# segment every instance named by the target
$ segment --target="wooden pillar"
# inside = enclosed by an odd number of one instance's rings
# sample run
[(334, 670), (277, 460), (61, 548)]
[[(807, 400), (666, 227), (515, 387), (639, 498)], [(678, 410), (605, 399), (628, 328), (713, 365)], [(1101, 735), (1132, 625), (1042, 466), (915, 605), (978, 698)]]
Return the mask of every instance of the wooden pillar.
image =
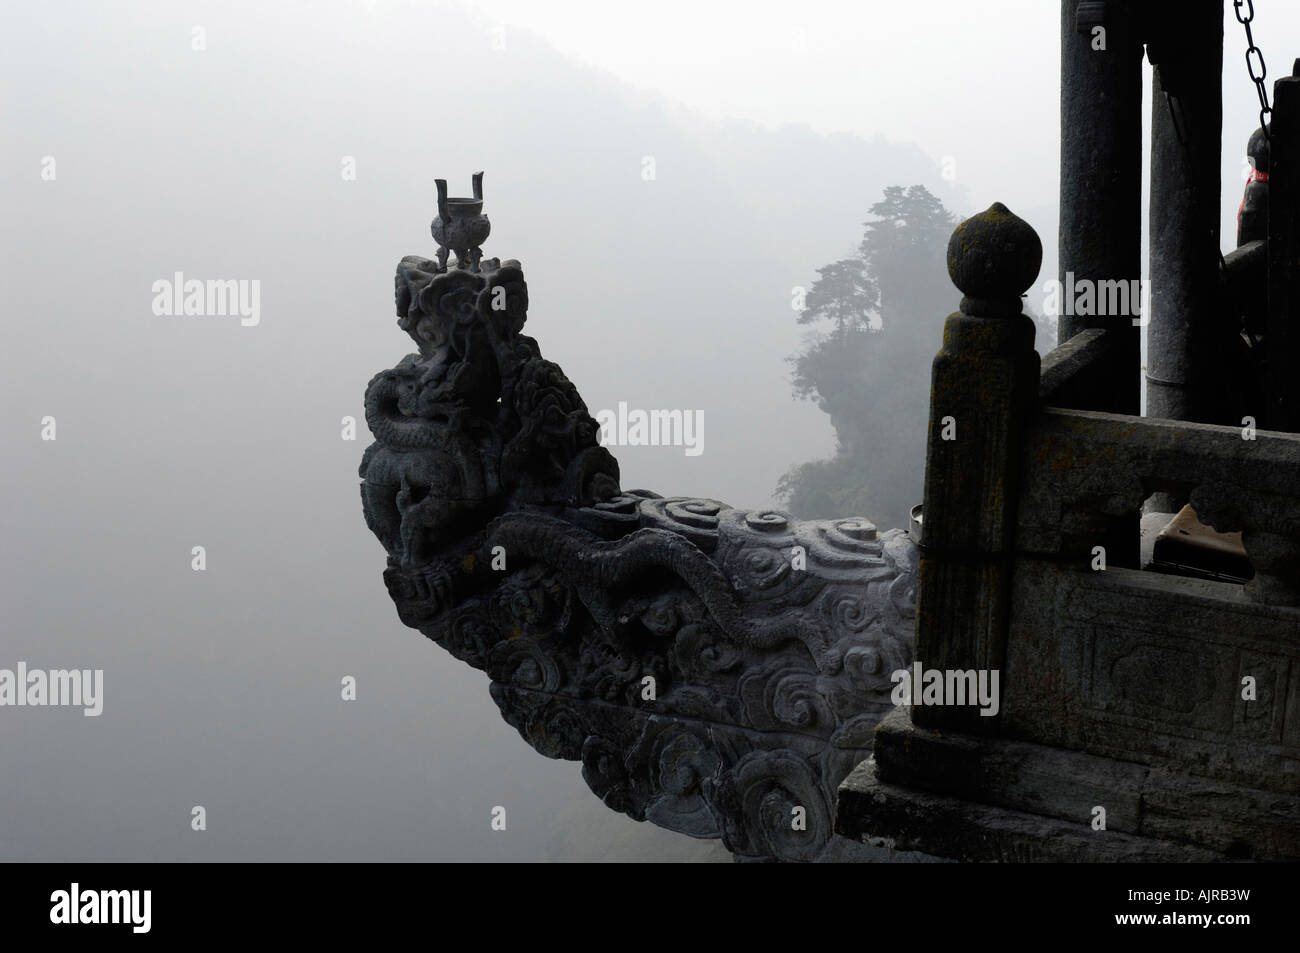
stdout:
[[(1072, 282), (1137, 281), (1141, 273), (1142, 46), (1134, 18), (1127, 14), (1127, 5), (1114, 1), (1062, 0), (1060, 29), (1061, 51), (1060, 115), (1061, 123), (1059, 265), (1061, 286), (1068, 291)], [(1058, 323), (1058, 339), (1061, 344), (1086, 328), (1101, 327), (1121, 337), (1098, 372), (1083, 409), (1132, 414), (1140, 413), (1140, 327), (1132, 325), (1132, 315), (1071, 314), (1072, 305), (1063, 300)]]
[(1269, 408), (1263, 425), (1270, 429), (1300, 432), (1300, 331), (1300, 235), (1297, 231), (1297, 219), (1300, 215), (1300, 60), (1296, 60), (1291, 77), (1280, 78), (1274, 85), (1274, 112), (1271, 124), (1269, 204), (1269, 301), (1266, 345), (1268, 358), (1267, 385)]
[(1183, 0), (1152, 24), (1151, 46), (1156, 67), (1152, 101), (1152, 123), (1149, 267), (1151, 308), (1147, 336), (1147, 416), (1218, 423), (1226, 403), (1220, 389), (1226, 380), (1221, 365), (1224, 348), (1233, 345), (1221, 337), (1232, 330), (1220, 310), (1220, 166), (1222, 115), (1223, 0)]
[[(958, 225), (948, 245), (948, 271), (963, 295), (959, 311), (947, 317), (942, 348), (933, 362), (918, 599), (916, 660), (924, 670), (1002, 672), (1009, 615), (1010, 577), (1023, 428), (1036, 405), (1039, 376), (1033, 321), (1022, 313), (1021, 294), (1033, 284), (1041, 267), (1042, 245), (1034, 230), (1000, 203)], [(996, 732), (998, 718), (981, 715), (978, 706), (913, 705), (914, 724), (978, 733)]]

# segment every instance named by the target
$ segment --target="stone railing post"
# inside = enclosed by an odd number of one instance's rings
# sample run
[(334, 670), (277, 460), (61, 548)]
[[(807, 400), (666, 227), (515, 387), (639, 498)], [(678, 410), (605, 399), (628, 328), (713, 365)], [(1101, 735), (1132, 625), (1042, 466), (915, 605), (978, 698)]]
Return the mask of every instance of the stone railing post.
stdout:
[[(1022, 312), (1021, 296), (1035, 281), (1042, 262), (1042, 243), (1033, 228), (999, 203), (957, 225), (947, 250), (949, 276), (964, 295), (959, 310), (946, 320), (942, 348), (933, 362), (918, 598), (916, 660), (924, 671), (975, 671), (1000, 688), (1008, 621), (1013, 538), (1023, 430), (1036, 404), (1040, 361), (1034, 349), (1034, 322)], [(919, 726), (988, 733), (995, 732), (999, 717), (982, 713), (974, 698), (961, 705), (946, 697), (941, 705), (925, 698), (922, 685), (912, 685), (912, 721)]]

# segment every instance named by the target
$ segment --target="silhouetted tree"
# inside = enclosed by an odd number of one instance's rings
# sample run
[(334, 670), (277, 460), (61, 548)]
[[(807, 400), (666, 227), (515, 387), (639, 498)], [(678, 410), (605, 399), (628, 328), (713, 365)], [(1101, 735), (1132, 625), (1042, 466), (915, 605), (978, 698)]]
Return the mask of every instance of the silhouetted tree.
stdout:
[(945, 249), (956, 219), (926, 187), (890, 187), (871, 209), (857, 256), (821, 267), (797, 321), (814, 327), (801, 352), (790, 359), (795, 396), (815, 401), (830, 417), (838, 438), (835, 457), (794, 466), (782, 478), (776, 490), (796, 516), (807, 519), (864, 514), (883, 527), (906, 525), (907, 510), (922, 497), (931, 362), (940, 345), (943, 321), (956, 303), (946, 272)]

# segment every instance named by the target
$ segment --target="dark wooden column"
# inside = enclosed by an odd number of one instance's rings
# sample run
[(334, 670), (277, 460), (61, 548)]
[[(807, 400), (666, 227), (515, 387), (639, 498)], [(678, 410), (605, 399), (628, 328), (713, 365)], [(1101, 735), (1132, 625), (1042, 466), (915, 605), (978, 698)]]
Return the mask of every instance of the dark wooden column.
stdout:
[[(1126, 14), (1127, 4), (1109, 0), (1105, 3), (1061, 0), (1061, 124), (1059, 268), (1062, 286), (1068, 288), (1067, 275), (1072, 273), (1075, 281), (1131, 281), (1141, 275), (1142, 47), (1133, 18)], [(1058, 339), (1061, 344), (1088, 327), (1103, 327), (1122, 338), (1109, 351), (1106, 368), (1097, 376), (1104, 382), (1091, 390), (1085, 409), (1132, 414), (1140, 413), (1140, 327), (1134, 327), (1131, 316), (1072, 315), (1063, 311), (1058, 320)]]
[(1271, 179), (1269, 189), (1269, 307), (1267, 336), (1269, 409), (1264, 425), (1272, 429), (1300, 432), (1300, 375), (1297, 371), (1300, 353), (1300, 241), (1296, 223), (1300, 215), (1300, 59), (1293, 65), (1293, 75), (1278, 80), (1274, 85), (1274, 111), (1271, 126)]
[(1225, 376), (1220, 372), (1226, 323), (1220, 312), (1220, 168), (1222, 113), (1223, 0), (1183, 0), (1152, 24), (1151, 51), (1156, 64), (1152, 103), (1151, 183), (1149, 260), (1151, 312), (1147, 335), (1147, 416), (1217, 423), (1224, 403), (1217, 391)]

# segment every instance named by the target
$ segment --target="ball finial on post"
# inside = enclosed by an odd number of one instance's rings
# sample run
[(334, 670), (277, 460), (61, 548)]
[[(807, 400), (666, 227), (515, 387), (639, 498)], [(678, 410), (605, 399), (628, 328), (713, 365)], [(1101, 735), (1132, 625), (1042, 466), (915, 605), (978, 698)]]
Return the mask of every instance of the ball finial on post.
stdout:
[(950, 278), (964, 296), (961, 308), (964, 313), (991, 316), (1020, 313), (1020, 296), (1036, 281), (1042, 262), (1042, 244), (1034, 229), (1000, 202), (986, 210), (961, 222), (954, 230), (947, 249), (947, 265)]

